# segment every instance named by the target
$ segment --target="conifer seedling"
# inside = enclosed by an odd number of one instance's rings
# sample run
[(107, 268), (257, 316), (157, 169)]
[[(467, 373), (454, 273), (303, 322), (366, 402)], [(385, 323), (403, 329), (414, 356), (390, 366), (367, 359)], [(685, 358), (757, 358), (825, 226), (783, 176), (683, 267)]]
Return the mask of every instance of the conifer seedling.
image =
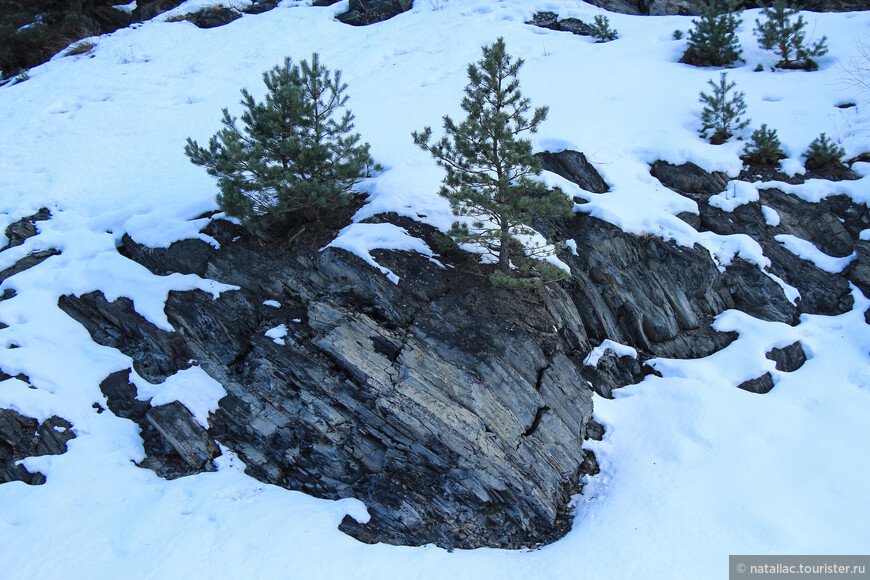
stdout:
[(833, 165), (841, 165), (845, 150), (827, 137), (825, 133), (821, 133), (818, 137), (811, 142), (808, 148), (802, 155), (805, 159), (804, 167), (808, 170), (816, 170)]
[(742, 53), (736, 31), (742, 21), (739, 17), (739, 12), (736, 7), (736, 0), (712, 0), (702, 8), (701, 18), (692, 21), (695, 27), (689, 31), (687, 48), (680, 62), (699, 66), (727, 66), (739, 61)]
[(591, 27), (592, 31), (592, 35), (596, 40), (597, 43), (601, 43), (611, 41), (618, 38), (618, 32), (614, 29), (610, 28), (609, 19), (603, 15), (596, 15), (594, 19), (594, 23)]
[(736, 91), (730, 97), (729, 95), (736, 85), (735, 81), (728, 82), (726, 73), (722, 72), (720, 76), (720, 80), (718, 84), (711, 79), (707, 81), (713, 90), (712, 96), (701, 92), (698, 101), (705, 104), (701, 114), (702, 127), (699, 132), (701, 137), (709, 139), (710, 144), (722, 144), (733, 135), (735, 131), (745, 128), (750, 122), (748, 118), (744, 118), (747, 108), (743, 98), (745, 93)]
[(749, 164), (774, 166), (778, 165), (780, 161), (786, 157), (782, 150), (782, 146), (775, 129), (768, 129), (767, 124), (762, 124), (760, 129), (753, 131), (750, 141), (744, 148), (741, 158), (744, 162)]

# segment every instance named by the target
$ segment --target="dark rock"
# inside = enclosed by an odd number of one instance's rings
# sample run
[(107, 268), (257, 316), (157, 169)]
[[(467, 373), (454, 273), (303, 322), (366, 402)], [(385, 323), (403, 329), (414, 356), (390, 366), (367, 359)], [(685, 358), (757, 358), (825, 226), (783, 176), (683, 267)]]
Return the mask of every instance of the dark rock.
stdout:
[(140, 22), (149, 20), (162, 13), (177, 7), (182, 4), (185, 0), (153, 0), (151, 1), (138, 1), (136, 6), (131, 14), (133, 21)]
[(583, 153), (570, 150), (566, 150), (556, 153), (542, 152), (535, 155), (541, 159), (543, 168), (575, 183), (583, 189), (595, 193), (604, 193), (609, 191), (609, 187), (594, 167), (588, 161)]
[[(870, 220), (866, 206), (859, 206), (844, 196), (835, 196), (817, 203), (810, 203), (776, 189), (760, 190), (761, 201), (740, 205), (731, 213), (709, 205), (709, 197), (727, 188), (728, 178), (723, 174), (709, 173), (689, 162), (678, 167), (660, 160), (652, 164), (651, 173), (666, 186), (698, 202), (699, 215), (682, 213), (679, 217), (700, 231), (711, 231), (721, 235), (747, 234), (760, 243), (766, 257), (773, 262), (768, 271), (799, 290), (801, 297), (797, 307), (789, 303), (783, 294), (775, 289), (776, 283), (755, 266), (736, 260), (728, 269), (725, 282), (736, 306), (753, 315), (769, 320), (795, 323), (800, 313), (835, 315), (849, 310), (853, 303), (848, 282), (854, 277), (856, 284), (863, 283), (862, 261), (856, 261), (844, 275), (833, 275), (794, 255), (775, 239), (776, 234), (786, 233), (812, 241), (824, 252), (836, 257), (851, 255), (858, 233)], [(761, 208), (761, 204), (775, 209), (780, 216), (780, 224), (775, 227), (768, 226)]]
[(312, 2), (312, 6), (318, 6), (320, 7), (332, 5), (342, 0), (314, 0), (314, 2)]
[(40, 424), (35, 420), (8, 409), (0, 409), (0, 483), (19, 481), (33, 485), (45, 483), (45, 476), (40, 473), (31, 473), (17, 462), (27, 457), (47, 455), (58, 455), (66, 452), (66, 442), (75, 437), (70, 423), (54, 415)]
[(599, 423), (591, 419), (587, 424), (587, 439), (598, 441), (602, 440), (605, 433), (605, 427)]
[(848, 279), (858, 287), (865, 296), (870, 296), (870, 241), (864, 240), (856, 241), (855, 250), (857, 257), (850, 265), (846, 273)]
[(266, 12), (275, 8), (278, 4), (278, 0), (255, 0), (252, 4), (244, 9), (245, 14), (260, 14)]
[(537, 12), (533, 15), (532, 20), (524, 22), (527, 24), (558, 31), (560, 28), (558, 22), (558, 16), (556, 13), (548, 11), (541, 12)]
[(1, 271), (0, 272), (0, 282), (1, 282), (14, 275), (24, 271), (42, 262), (48, 258), (60, 254), (59, 250), (53, 249), (35, 251), (21, 259), (11, 266)]
[(559, 30), (569, 32), (573, 34), (585, 36), (591, 36), (595, 33), (593, 27), (579, 19), (575, 18), (566, 18), (558, 22)]
[(203, 9), (199, 11), (186, 15), (186, 19), (198, 27), (205, 29), (217, 27), (225, 25), (243, 16), (237, 11), (233, 9), (220, 6), (216, 6)]
[(775, 348), (765, 354), (767, 358), (776, 362), (776, 369), (783, 372), (792, 372), (800, 368), (807, 361), (805, 353), (799, 341), (783, 348)]
[[(479, 546), (522, 547), (555, 540), (569, 529), (568, 501), (580, 488), (580, 474), (595, 472), (594, 460), (581, 448), (585, 439), (602, 435), (592, 419), (592, 385), (604, 395), (653, 371), (642, 363), (652, 356), (705, 356), (734, 338), (709, 328), (714, 315), (743, 303), (757, 308), (783, 299), (778, 285), (753, 284), (754, 302), (735, 300), (731, 277), (721, 273), (705, 249), (680, 247), (651, 236), (633, 236), (588, 215), (540, 222), (540, 230), (577, 243), (578, 255), (562, 254), (574, 274), (570, 280), (525, 294), (490, 287), (487, 267), (461, 251), (448, 251), (438, 257), (445, 269), (412, 252), (374, 251), (374, 258), (400, 278), (396, 285), (356, 256), (335, 247), (320, 251), (348, 221), (351, 211), (299, 229), (289, 242), (264, 246), (251, 235), (220, 219), (205, 230), (220, 243), (220, 250), (194, 239), (152, 252), (125, 238), (121, 251), (155, 272), (193, 272), (241, 288), (215, 299), (200, 291), (170, 293), (164, 309), (176, 333), (163, 332), (136, 315), (129, 300), (106, 301), (100, 294), (61, 297), (58, 305), (87, 328), (96, 342), (120, 349), (132, 359), (139, 375), (156, 382), (195, 361), (227, 389), (207, 433), (160, 434), (148, 420), (158, 412), (133, 402), (125, 374), (103, 385), (110, 409), (142, 425), (149, 465), (173, 473), (159, 457), (173, 457), (185, 447), (164, 441), (218, 440), (239, 455), (252, 477), (324, 498), (358, 497), (367, 504), (373, 519), (365, 526), (346, 519), (341, 528), (363, 541), (470, 548)], [(608, 338), (637, 348), (639, 358), (605, 356), (595, 369), (581, 365), (592, 344)], [(432, 228), (389, 213), (372, 218), (401, 226), (433, 247), (438, 236)], [(263, 334), (280, 323), (289, 330), (281, 346)], [(263, 300), (279, 300), (280, 310), (263, 305)], [(208, 455), (202, 445), (192, 464)]]
[(211, 471), (215, 469), (211, 461), (221, 453), (204, 428), (198, 424), (189, 410), (179, 402), (174, 401), (167, 404), (151, 408), (146, 414), (146, 418), (157, 430), (163, 438), (193, 469)]
[(737, 386), (738, 388), (756, 394), (765, 394), (771, 391), (774, 387), (774, 385), (770, 373), (765, 373), (765, 374), (757, 378), (746, 381)]
[(845, 165), (839, 162), (834, 163), (829, 163), (821, 167), (817, 167), (807, 171), (805, 175), (806, 179), (813, 178), (824, 179), (832, 181), (853, 180), (857, 180), (861, 177)]
[[(707, 3), (703, 0), (587, 0), (592, 4), (614, 12), (638, 15), (700, 15)], [(821, 12), (839, 11), (840, 12), (866, 10), (870, 9), (870, 3), (866, 0), (808, 0), (800, 4), (800, 9)], [(755, 0), (747, 0), (741, 4), (741, 8), (747, 9), (764, 7), (761, 1)]]
[(718, 172), (709, 173), (693, 163), (689, 162), (679, 165), (675, 165), (660, 160), (653, 163), (651, 167), (651, 174), (667, 187), (679, 193), (686, 195), (699, 202), (706, 202), (709, 197), (724, 191), (728, 183), (728, 177), (724, 173)]
[(35, 222), (49, 220), (51, 216), (49, 209), (43, 208), (35, 214), (24, 218), (8, 226), (5, 231), (8, 242), (3, 250), (20, 245), (28, 238), (34, 236), (38, 233)]
[(733, 263), (727, 268), (725, 276), (725, 284), (731, 296), (735, 307), (756, 317), (765, 320), (776, 321), (791, 324), (797, 324), (798, 310), (783, 294), (776, 282), (762, 272), (756, 265), (736, 258)]
[[(106, 399), (107, 406), (116, 416), (134, 421), (140, 428), (140, 434), (143, 440), (146, 457), (138, 466), (150, 469), (163, 478), (172, 479), (197, 473), (212, 467), (211, 462), (203, 462), (196, 466), (191, 466), (178, 452), (146, 416), (151, 409), (150, 402), (137, 399), (137, 389), (129, 380), (130, 369), (110, 374), (99, 386)], [(200, 425), (187, 431), (193, 440), (186, 446), (195, 446), (200, 443), (207, 451), (215, 445), (209, 438), (207, 444), (202, 442), (203, 437)], [(175, 437), (178, 438), (179, 431), (175, 430)]]
[(412, 8), (413, 4), (412, 0), (350, 0), (348, 11), (337, 16), (338, 20), (344, 23), (356, 26), (361, 26), (384, 21)]

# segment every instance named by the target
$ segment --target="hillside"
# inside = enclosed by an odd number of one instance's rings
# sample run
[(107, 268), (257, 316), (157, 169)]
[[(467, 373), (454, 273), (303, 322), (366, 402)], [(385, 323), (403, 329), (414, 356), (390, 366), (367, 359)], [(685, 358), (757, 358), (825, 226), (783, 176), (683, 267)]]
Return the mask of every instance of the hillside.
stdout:
[[(701, 140), (698, 95), (721, 70), (679, 64), (692, 17), (619, 15), (576, 0), (419, 0), (405, 13), (364, 27), (334, 19), (350, 7), (347, 0), (328, 6), (284, 0), (273, 9), (206, 30), (178, 18), (209, 4), (191, 0), (148, 21), (95, 38), (93, 50), (33, 67), (24, 81), (0, 86), (0, 242), (0, 460), (0, 543), (5, 577), (423, 578), (726, 577), (728, 554), (854, 554), (866, 552), (870, 503), (866, 491), (870, 401), (870, 186), (868, 93), (853, 77), (867, 72), (869, 12), (805, 13), (808, 40), (826, 36), (829, 49), (814, 72), (774, 69), (778, 57), (759, 48), (752, 31), (759, 10), (744, 11), (739, 33), (745, 61), (726, 71), (744, 93), (751, 125), (720, 146)], [(525, 62), (519, 75), (523, 93), (550, 113), (532, 140), (547, 162), (541, 178), (573, 199), (575, 217), (535, 224), (561, 241), (570, 279), (523, 297), (487, 284), (487, 267), (472, 252), (438, 250), (434, 235), (457, 219), (438, 192), (444, 173), (410, 136), (429, 124), (438, 136), (445, 113), (458, 119), (467, 66), (498, 36)], [(356, 128), (384, 169), (359, 185), (358, 203), (284, 244), (264, 245), (217, 211), (215, 181), (183, 154), (187, 137), (204, 142), (219, 129), (222, 107), (239, 116), (241, 87), (261, 98), (263, 73), (288, 56), (299, 62), (315, 53), (347, 82)], [(753, 176), (739, 159), (747, 139), (763, 123), (777, 130), (785, 152), (780, 171)], [(605, 13), (620, 37), (608, 43), (527, 23), (541, 11), (588, 22)], [(850, 167), (806, 173), (801, 155), (821, 132), (843, 147)], [(173, 428), (153, 413), (164, 404), (181, 414), (190, 440), (172, 443)], [(566, 170), (579, 151), (604, 183), (599, 189)]]

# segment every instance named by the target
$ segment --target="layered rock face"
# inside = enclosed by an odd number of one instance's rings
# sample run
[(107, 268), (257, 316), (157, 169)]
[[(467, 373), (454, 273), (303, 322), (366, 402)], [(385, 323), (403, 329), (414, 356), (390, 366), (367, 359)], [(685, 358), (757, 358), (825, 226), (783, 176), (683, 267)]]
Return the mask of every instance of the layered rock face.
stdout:
[[(576, 249), (560, 255), (573, 272), (570, 279), (530, 293), (492, 288), (475, 256), (453, 249), (433, 260), (413, 252), (374, 250), (372, 256), (399, 279), (396, 283), (352, 253), (326, 246), (349, 220), (353, 207), (324, 221), (299, 228), (280, 243), (264, 245), (240, 227), (220, 219), (205, 230), (221, 244), (219, 249), (199, 240), (184, 240), (166, 249), (145, 248), (125, 237), (119, 251), (157, 274), (191, 273), (240, 287), (215, 299), (200, 291), (170, 293), (165, 310), (175, 332), (158, 329), (136, 314), (129, 299), (108, 302), (100, 293), (61, 297), (58, 305), (87, 328), (95, 341), (129, 354), (140, 377), (157, 384), (182, 369), (198, 364), (228, 392), (204, 429), (181, 403), (156, 406), (140, 400), (126, 370), (110, 375), (100, 385), (112, 413), (139, 423), (147, 457), (140, 465), (170, 479), (211, 469), (220, 444), (238, 454), (254, 478), (327, 498), (357, 497), (367, 504), (372, 517), (365, 525), (346, 518), (341, 528), (363, 541), (416, 545), (430, 542), (449, 547), (527, 547), (558, 539), (570, 526), (569, 499), (598, 468), (593, 454), (582, 448), (586, 438), (601, 439), (604, 430), (592, 416), (592, 392), (605, 396), (653, 371), (642, 363), (652, 357), (700, 358), (727, 346), (736, 336), (711, 329), (713, 316), (733, 307), (763, 319), (795, 324), (801, 313), (837, 314), (853, 306), (848, 283), (870, 291), (867, 242), (857, 238), (870, 224), (868, 209), (838, 196), (813, 205), (776, 189), (762, 190), (760, 199), (726, 212), (709, 204), (710, 196), (725, 188), (727, 179), (689, 164), (677, 166), (658, 161), (650, 170), (663, 184), (697, 201), (700, 213), (681, 216), (699, 230), (753, 235), (772, 259), (771, 272), (801, 290), (797, 305), (788, 300), (779, 284), (754, 265), (738, 260), (721, 271), (705, 249), (680, 247), (652, 236), (636, 236), (584, 214), (534, 224), (554, 238), (574, 241)], [(63, 451), (71, 430), (59, 417), (43, 424), (17, 414), (4, 420), (11, 428), (0, 434), (0, 465), (4, 478), (40, 483), (42, 475), (24, 472), (14, 462), (28, 455)], [(856, 256), (841, 274), (830, 274), (788, 252), (774, 237), (782, 232), (802, 237), (834, 256)], [(576, 182), (608, 188), (581, 154), (569, 151), (543, 156), (549, 168)], [(408, 218), (386, 213), (368, 221), (391, 223), (437, 248), (437, 231)], [(767, 353), (782, 373), (798, 369), (806, 358), (799, 342)], [(591, 366), (583, 364), (592, 348), (607, 339), (635, 347), (638, 359), (606, 354)], [(51, 218), (46, 210), (9, 226), (10, 248), (36, 233), (35, 222)], [(774, 387), (769, 373), (738, 386), (759, 395)], [(30, 254), (2, 274), (7, 276), (39, 264), (43, 256)], [(769, 224), (760, 204), (778, 211), (779, 224)]]
[[(240, 287), (215, 299), (199, 291), (170, 294), (165, 311), (176, 332), (161, 331), (138, 316), (124, 298), (109, 304), (100, 294), (61, 298), (59, 305), (86, 327), (97, 342), (115, 347), (132, 357), (137, 374), (155, 383), (195, 363), (222, 384), (228, 393), (203, 430), (182, 405), (154, 407), (137, 400), (125, 372), (110, 376), (102, 386), (112, 412), (140, 423), (149, 458), (142, 464), (169, 478), (209, 469), (219, 443), (239, 454), (251, 476), (325, 498), (358, 497), (367, 504), (372, 517), (365, 525), (346, 519), (341, 528), (363, 541), (470, 548), (479, 546), (522, 547), (553, 541), (569, 529), (569, 497), (580, 490), (584, 475), (598, 472), (594, 456), (582, 448), (585, 438), (601, 438), (603, 429), (592, 419), (592, 392), (605, 396), (652, 371), (642, 363), (653, 356), (692, 358), (705, 356), (727, 345), (735, 336), (714, 331), (709, 324), (724, 309), (737, 308), (764, 319), (795, 323), (801, 312), (836, 314), (851, 306), (847, 278), (862, 286), (863, 257), (842, 275), (831, 275), (788, 253), (771, 237), (778, 232), (800, 233), (841, 254), (856, 248), (857, 232), (869, 218), (866, 210), (837, 199), (813, 205), (771, 189), (763, 200), (781, 211), (782, 224), (767, 226), (757, 201), (728, 214), (706, 203), (727, 182), (696, 167), (658, 163), (651, 170), (665, 184), (698, 201), (701, 215), (684, 216), (702, 230), (751, 233), (775, 259), (773, 269), (787, 282), (798, 285), (805, 298), (796, 305), (786, 299), (780, 286), (756, 266), (738, 260), (722, 272), (702, 247), (682, 248), (653, 236), (635, 236), (587, 215), (535, 224), (555, 238), (575, 240), (577, 251), (560, 256), (572, 269), (571, 279), (527, 294), (492, 288), (476, 258), (453, 249), (439, 257), (440, 264), (413, 252), (373, 251), (374, 259), (398, 277), (397, 285), (351, 252), (326, 247), (351, 213), (298, 229), (287, 241), (265, 246), (240, 227), (218, 219), (207, 228), (220, 250), (196, 239), (179, 242), (166, 249), (143, 248), (126, 237), (119, 251), (158, 274), (191, 273)], [(579, 154), (563, 151), (544, 160), (568, 179), (595, 183), (597, 174)], [(582, 364), (591, 349), (606, 338), (637, 348), (638, 359), (605, 355), (594, 367)], [(389, 222), (436, 248), (436, 232), (429, 226), (392, 214), (373, 217), (372, 222)], [(798, 343), (769, 355), (788, 373), (804, 361)], [(764, 394), (774, 385), (766, 375), (740, 386)], [(801, 212), (814, 212), (816, 226), (800, 218)], [(842, 237), (827, 231), (840, 226)]]

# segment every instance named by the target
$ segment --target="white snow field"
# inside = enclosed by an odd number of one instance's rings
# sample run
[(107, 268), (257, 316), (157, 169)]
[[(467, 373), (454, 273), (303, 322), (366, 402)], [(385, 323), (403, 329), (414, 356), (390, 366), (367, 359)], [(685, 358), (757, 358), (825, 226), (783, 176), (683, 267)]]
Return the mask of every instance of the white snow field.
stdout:
[[(86, 330), (56, 307), (59, 295), (100, 290), (111, 300), (126, 295), (145, 318), (169, 329), (163, 306), (169, 290), (200, 288), (216, 295), (234, 288), (189, 275), (156, 276), (117, 253), (116, 245), (124, 233), (151, 247), (197, 236), (207, 220), (192, 220), (215, 207), (216, 183), (182, 153), (187, 136), (204, 143), (218, 128), (223, 106), (238, 116), (241, 87), (262, 96), (261, 74), (289, 56), (299, 61), (317, 51), (325, 65), (343, 71), (358, 129), (386, 171), (360, 185), (372, 198), (355, 219), (390, 210), (446, 228), (452, 220), (447, 202), (436, 195), (443, 173), (411, 140), (411, 132), (430, 124), (439, 136), (442, 114), (458, 117), (467, 64), (480, 59), (480, 47), (503, 35), (510, 53), (525, 58), (520, 87), (535, 106), (550, 105), (549, 117), (534, 138), (537, 149), (571, 148), (585, 153), (613, 189), (606, 195), (589, 194), (551, 174), (545, 179), (590, 202), (576, 207), (629, 231), (705, 246), (723, 267), (737, 254), (763, 267), (770, 262), (752, 238), (698, 233), (674, 214), (698, 210), (694, 202), (663, 187), (649, 174), (649, 163), (659, 159), (738, 174), (743, 141), (713, 147), (698, 137), (698, 94), (719, 71), (678, 64), (686, 41), (672, 39), (673, 30), (691, 28), (691, 18), (607, 15), (621, 37), (609, 44), (523, 24), (539, 9), (590, 21), (603, 11), (577, 0), (418, 0), (411, 11), (379, 24), (355, 29), (334, 20), (348, 0), (326, 8), (285, 0), (274, 10), (207, 30), (160, 18), (98, 38), (94, 54), (57, 58), (31, 71), (29, 81), (0, 88), (0, 229), (47, 206), (53, 214), (23, 246), (0, 253), (0, 270), (32, 251), (54, 248), (63, 252), (5, 281), (18, 295), (0, 303), (0, 344), (0, 366), (8, 375), (27, 374), (34, 388), (15, 378), (0, 382), (0, 406), (43, 421), (54, 413), (70, 421), (76, 434), (64, 455), (26, 459), (23, 465), (48, 477), (41, 487), (15, 482), (0, 485), (0, 577), (5, 579), (266, 578), (524, 578), (726, 578), (729, 554), (861, 554), (869, 547), (870, 329), (863, 318), (870, 301), (854, 288), (855, 310), (836, 317), (804, 316), (796, 327), (761, 321), (731, 310), (717, 317), (717, 329), (738, 331), (740, 339), (707, 359), (653, 361), (663, 376), (618, 390), (613, 401), (595, 397), (595, 415), (608, 429), (603, 441), (591, 444), (603, 469), (578, 497), (573, 529), (564, 539), (536, 551), (456, 550), (361, 544), (336, 529), (345, 514), (365, 522), (366, 508), (359, 500), (326, 501), (261, 483), (244, 474), (240, 462), (226, 449), (216, 472), (168, 481), (132, 464), (145, 456), (136, 424), (94, 409), (102, 378), (131, 364), (125, 355), (92, 342)], [(763, 122), (776, 129), (789, 157), (782, 165), (789, 172), (801, 171), (801, 152), (823, 131), (853, 155), (870, 150), (866, 96), (844, 81), (846, 68), (870, 39), (870, 13), (805, 14), (809, 40), (827, 35), (830, 49), (817, 72), (769, 71), (778, 57), (759, 49), (751, 31), (758, 11), (748, 11), (740, 30), (746, 63), (727, 72), (745, 94), (752, 123), (744, 137)], [(202, 420), (222, 394), (222, 387), (196, 368), (152, 388), (148, 396), (183, 399)], [(408, 248), (432, 256), (429, 248), (400, 228), (350, 225), (334, 243), (370, 259), (372, 247)], [(842, 192), (863, 203), (870, 199), (870, 176), (856, 182), (835, 184), (817, 180), (785, 189), (810, 200)], [(764, 352), (800, 340), (810, 360), (794, 373), (779, 373)], [(744, 392), (735, 386), (769, 370), (777, 386), (766, 396)], [(716, 201), (727, 208), (756, 199), (755, 186), (744, 185)], [(855, 164), (858, 173), (870, 175), (870, 164)]]

